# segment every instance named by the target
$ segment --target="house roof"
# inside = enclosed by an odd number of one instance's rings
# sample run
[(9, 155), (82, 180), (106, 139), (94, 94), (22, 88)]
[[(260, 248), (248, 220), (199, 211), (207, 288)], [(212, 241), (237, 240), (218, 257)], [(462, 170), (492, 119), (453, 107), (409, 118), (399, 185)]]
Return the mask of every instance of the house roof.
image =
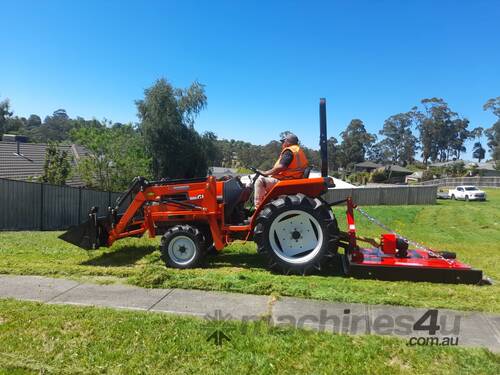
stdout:
[(414, 172), (410, 170), (401, 166), (397, 165), (388, 165), (384, 167), (389, 170), (389, 169), (393, 172), (404, 173), (411, 174)]
[(380, 164), (375, 163), (371, 161), (366, 161), (359, 163), (355, 164), (355, 167), (362, 168), (374, 168), (374, 169), (382, 167), (382, 165)]
[(474, 162), (460, 159), (456, 159), (458, 160), (452, 160), (444, 162), (437, 162), (429, 164), (429, 166), (433, 167), (437, 167), (450, 166), (455, 164), (462, 163), (467, 166), (467, 165), (471, 165), (475, 164)]
[(496, 171), (495, 164), (492, 162), (488, 162), (486, 163), (482, 163), (478, 164), (477, 169), (479, 170), (483, 170)]
[[(28, 180), (42, 176), (45, 159), (47, 144), (37, 143), (19, 143), (19, 155), (18, 152), (18, 143), (14, 142), (10, 142), (0, 141), (0, 178), (20, 180)], [(60, 145), (57, 147), (61, 150), (67, 151), (69, 155), (73, 156), (74, 161), (78, 162), (78, 160), (88, 154), (87, 150), (81, 146), (74, 145)], [(78, 176), (74, 176), (67, 181), (67, 185), (74, 186), (84, 186), (83, 182)]]
[(392, 172), (405, 173), (406, 173), (410, 174), (414, 172), (398, 165), (384, 165), (375, 163), (371, 161), (365, 161), (360, 163), (355, 164), (356, 169), (357, 168), (369, 168), (378, 169), (382, 168), (387, 169), (391, 168)]

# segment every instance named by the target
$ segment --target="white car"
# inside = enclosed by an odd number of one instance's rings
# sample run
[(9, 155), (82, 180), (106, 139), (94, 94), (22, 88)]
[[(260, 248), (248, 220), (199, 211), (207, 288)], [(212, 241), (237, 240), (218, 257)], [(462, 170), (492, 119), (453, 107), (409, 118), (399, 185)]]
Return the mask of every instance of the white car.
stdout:
[(449, 198), (454, 199), (462, 199), (467, 201), (472, 200), (486, 200), (486, 193), (483, 191), (478, 189), (477, 187), (468, 185), (458, 186), (454, 189), (450, 189), (448, 193)]

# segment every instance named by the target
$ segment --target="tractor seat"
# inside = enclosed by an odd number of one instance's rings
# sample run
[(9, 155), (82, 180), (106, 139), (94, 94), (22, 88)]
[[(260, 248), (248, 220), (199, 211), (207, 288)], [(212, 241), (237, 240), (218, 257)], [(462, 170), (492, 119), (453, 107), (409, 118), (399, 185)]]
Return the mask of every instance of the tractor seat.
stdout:
[(224, 181), (223, 190), (223, 201), (225, 206), (224, 210), (225, 222), (230, 222), (231, 217), (234, 211), (240, 203), (245, 202), (249, 199), (252, 192), (252, 188), (244, 186), (239, 179), (235, 177), (228, 180)]

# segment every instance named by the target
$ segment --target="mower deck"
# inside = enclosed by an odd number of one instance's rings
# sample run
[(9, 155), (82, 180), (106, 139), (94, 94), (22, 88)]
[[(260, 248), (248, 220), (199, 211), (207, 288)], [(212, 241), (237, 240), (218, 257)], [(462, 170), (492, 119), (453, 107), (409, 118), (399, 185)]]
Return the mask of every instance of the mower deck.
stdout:
[(343, 256), (343, 264), (344, 272), (348, 275), (356, 278), (386, 280), (389, 281), (422, 281), (442, 283), (471, 284), (480, 284), (483, 280), (483, 275), (481, 270), (476, 270), (465, 264), (453, 259), (446, 259), (443, 257), (433, 257), (429, 252), (422, 250), (408, 250), (407, 257), (401, 258), (385, 254), (378, 248), (359, 248), (354, 256)]
[[(481, 270), (472, 269), (469, 265), (457, 261), (454, 253), (436, 251), (404, 238), (393, 232), (382, 234), (378, 246), (377, 241), (371, 242), (379, 247), (365, 248), (358, 246), (354, 213), (356, 206), (349, 196), (345, 201), (347, 205), (346, 217), (347, 216), (348, 231), (342, 233), (343, 241), (339, 243), (345, 250), (341, 263), (345, 274), (352, 277), (366, 279), (374, 279), (390, 281), (413, 281), (462, 284), (490, 284), (489, 280), (483, 278), (483, 274)], [(413, 243), (418, 249), (408, 249), (409, 243)], [(374, 218), (369, 217), (370, 221), (377, 222)], [(386, 229), (390, 229), (384, 225), (378, 224)], [(367, 239), (358, 238), (367, 243)]]

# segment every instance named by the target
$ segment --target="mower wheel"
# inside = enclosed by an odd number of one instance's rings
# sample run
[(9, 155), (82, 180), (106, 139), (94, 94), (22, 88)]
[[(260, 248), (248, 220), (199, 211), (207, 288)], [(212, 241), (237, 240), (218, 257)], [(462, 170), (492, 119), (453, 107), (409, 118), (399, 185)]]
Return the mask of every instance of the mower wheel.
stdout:
[(305, 275), (320, 269), (337, 254), (339, 235), (338, 225), (333, 213), (326, 203), (318, 198), (312, 198), (300, 193), (295, 195), (281, 196), (265, 206), (258, 216), (254, 232), (254, 240), (258, 247), (258, 251), (267, 257), (269, 262), (269, 268), (278, 270), (286, 274), (292, 273)]
[(184, 269), (197, 267), (202, 259), (205, 252), (205, 245), (203, 236), (197, 228), (189, 225), (178, 225), (168, 229), (162, 237), (161, 242), (161, 257), (165, 264), (169, 267)]

